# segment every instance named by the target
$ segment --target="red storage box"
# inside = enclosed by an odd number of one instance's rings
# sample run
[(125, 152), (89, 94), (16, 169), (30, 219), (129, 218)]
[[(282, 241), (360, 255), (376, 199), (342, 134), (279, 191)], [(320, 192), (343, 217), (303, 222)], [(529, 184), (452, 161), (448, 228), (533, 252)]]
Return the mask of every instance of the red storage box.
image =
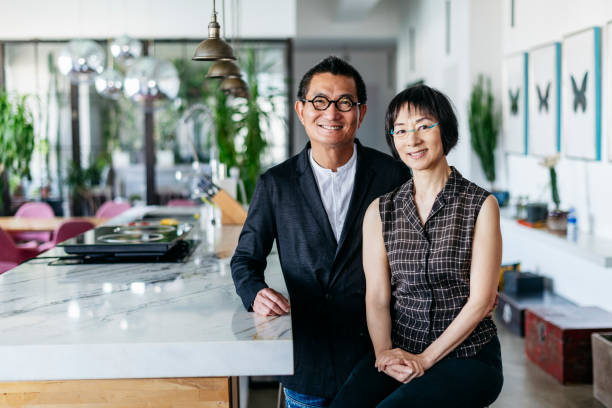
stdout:
[(595, 332), (612, 330), (612, 314), (597, 307), (583, 307), (567, 305), (556, 305), (554, 306), (529, 308), (525, 312), (525, 351), (528, 358), (562, 383), (592, 383), (593, 378), (592, 367), (591, 340), (591, 333)]

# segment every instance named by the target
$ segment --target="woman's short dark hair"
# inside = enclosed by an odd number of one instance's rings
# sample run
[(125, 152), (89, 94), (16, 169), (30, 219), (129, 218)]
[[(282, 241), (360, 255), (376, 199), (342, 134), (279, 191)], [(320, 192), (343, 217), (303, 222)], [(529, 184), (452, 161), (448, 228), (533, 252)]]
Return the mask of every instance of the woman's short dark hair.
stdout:
[(447, 155), (452, 148), (457, 144), (458, 138), (458, 122), (452, 104), (447, 96), (438, 90), (425, 85), (417, 85), (408, 88), (396, 95), (391, 101), (388, 107), (385, 118), (385, 130), (386, 140), (393, 156), (399, 160), (399, 155), (395, 147), (393, 137), (391, 133), (400, 110), (405, 107), (418, 110), (425, 114), (432, 116), (439, 123), (444, 155)]
[(367, 97), (365, 84), (360, 74), (354, 67), (344, 60), (335, 56), (329, 56), (320, 62), (305, 73), (300, 82), (298, 90), (297, 97), (300, 100), (305, 100), (312, 77), (317, 74), (328, 73), (335, 75), (340, 75), (353, 78), (355, 82), (358, 102), (362, 104), (367, 104)]

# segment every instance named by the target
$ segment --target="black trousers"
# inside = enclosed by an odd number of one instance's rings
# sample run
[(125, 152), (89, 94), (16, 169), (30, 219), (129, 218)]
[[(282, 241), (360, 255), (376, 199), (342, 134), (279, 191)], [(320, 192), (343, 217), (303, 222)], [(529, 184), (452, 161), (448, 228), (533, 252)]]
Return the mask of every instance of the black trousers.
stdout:
[(499, 339), (495, 336), (476, 356), (468, 358), (445, 358), (426, 371), (424, 375), (406, 384), (402, 384), (383, 372), (378, 372), (374, 365), (375, 357), (373, 351), (360, 361), (336, 396), (330, 408), (348, 407), (353, 408), (389, 408), (393, 407), (412, 408), (416, 407), (431, 408), (439, 407), (450, 408), (482, 408), (493, 403), (501, 391), (503, 383), (503, 377)]

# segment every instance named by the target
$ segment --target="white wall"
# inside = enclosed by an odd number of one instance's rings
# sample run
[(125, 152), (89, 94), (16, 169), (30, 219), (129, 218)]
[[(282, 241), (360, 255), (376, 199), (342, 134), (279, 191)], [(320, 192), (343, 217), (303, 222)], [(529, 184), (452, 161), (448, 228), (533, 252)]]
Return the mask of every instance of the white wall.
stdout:
[[(395, 39), (398, 33), (399, 17), (397, 13), (398, 2), (402, 4), (403, 0), (380, 0), (363, 19), (351, 21), (341, 21), (337, 19), (338, 3), (333, 0), (297, 0), (297, 25), (296, 38), (301, 39), (322, 39), (326, 41), (332, 41), (336, 39), (344, 39), (372, 41), (378, 39)], [(360, 7), (357, 1), (354, 7)]]
[[(612, 163), (606, 160), (607, 143), (606, 136), (611, 125), (610, 104), (610, 55), (606, 55), (606, 32), (602, 29), (602, 63), (603, 97), (602, 132), (603, 144), (602, 149), (604, 160), (600, 162), (561, 159), (557, 167), (561, 204), (566, 208), (573, 206), (577, 209), (579, 226), (582, 233), (592, 233), (596, 236), (612, 238), (612, 213), (610, 205), (612, 198)], [(604, 0), (541, 0), (535, 1), (515, 0), (515, 27), (510, 26), (511, 12), (508, 1), (503, 4), (503, 55), (525, 51), (542, 44), (563, 40), (564, 35), (595, 26), (605, 27), (606, 23), (612, 19), (612, 2)], [(523, 260), (525, 266), (553, 279), (555, 288), (565, 296), (581, 305), (596, 305), (612, 311), (612, 298), (609, 290), (612, 286), (612, 269), (601, 267), (585, 259), (540, 244), (528, 245), (516, 234), (505, 236), (504, 255)], [(531, 199), (549, 201), (548, 174), (536, 158), (510, 154), (507, 161), (507, 186), (513, 195), (527, 194)]]
[[(450, 5), (451, 14), (450, 23), (450, 54), (446, 50), (446, 0), (409, 0), (401, 3), (399, 12), (401, 21), (398, 42), (398, 70), (397, 91), (404, 89), (406, 85), (421, 80), (447, 94), (454, 104), (459, 123), (459, 143), (448, 157), (450, 164), (455, 166), (466, 177), (488, 189), (490, 188), (484, 177), (478, 160), (470, 147), (467, 116), (468, 103), (472, 85), (479, 73), (484, 73), (497, 83), (500, 77), (501, 13), (500, 1), (482, 0), (451, 0)], [(411, 65), (410, 30), (414, 30), (415, 38), (414, 61)]]
[[(596, 162), (562, 159), (557, 167), (560, 195), (562, 206), (566, 208), (573, 207), (577, 208), (579, 227), (582, 231), (591, 232), (598, 236), (612, 238), (612, 212), (609, 207), (612, 196), (612, 163), (606, 160), (607, 144), (606, 136), (610, 126), (610, 94), (608, 90), (610, 68), (609, 55), (606, 55), (606, 32), (602, 29), (602, 60), (604, 64), (602, 74), (604, 89), (603, 93), (602, 136), (602, 162)], [(605, 27), (606, 23), (612, 19), (612, 2), (604, 0), (585, 0), (580, 2), (569, 0), (541, 0), (534, 2), (515, 0), (515, 28), (510, 27), (510, 8), (504, 1), (503, 48), (504, 54), (528, 50), (539, 45), (563, 40), (563, 36), (580, 30), (595, 26)], [(517, 156), (508, 156), (508, 168), (507, 185), (512, 194), (528, 194), (530, 198), (550, 201), (550, 192), (548, 188), (548, 174), (542, 166), (538, 165), (539, 159), (533, 157)]]
[[(140, 38), (193, 38), (202, 39), (207, 36), (207, 28), (212, 12), (212, 0), (55, 0), (51, 2), (43, 0), (0, 0), (0, 39), (61, 39), (78, 37), (91, 38), (110, 38), (125, 34)], [(218, 20), (226, 32), (226, 36), (233, 36), (232, 27), (239, 27), (238, 34), (243, 38), (294, 38), (296, 33), (296, 0), (226, 0), (226, 27), (223, 26), (222, 0), (217, 1)], [(232, 24), (232, 20), (236, 15), (232, 9), (232, 3), (240, 5), (239, 24)]]
[[(451, 0), (451, 53), (447, 56), (444, 48), (445, 34), (445, 0), (409, 0), (401, 3), (398, 43), (398, 91), (407, 84), (421, 79), (448, 94), (455, 104), (460, 123), (460, 143), (448, 158), (466, 177), (488, 188), (477, 158), (470, 148), (467, 121), (467, 106), (471, 87), (480, 72), (492, 77), (494, 94), (501, 102), (501, 77), (503, 56), (554, 41), (562, 41), (564, 35), (597, 25), (602, 27), (612, 19), (612, 1), (600, 0), (575, 1), (571, 0), (515, 0), (515, 27), (510, 27), (510, 0)], [(555, 290), (578, 304), (593, 304), (612, 310), (609, 289), (612, 285), (612, 269), (601, 267), (586, 259), (539, 242), (531, 243), (515, 228), (504, 228), (504, 261), (520, 260), (525, 268), (552, 278)], [(612, 212), (609, 207), (612, 200), (612, 162), (591, 162), (562, 159), (557, 168), (562, 205), (577, 207), (580, 229), (593, 231), (598, 236), (612, 238)], [(535, 158), (513, 155), (506, 156), (501, 150), (501, 139), (498, 143), (496, 188), (508, 188), (513, 196), (528, 194), (533, 201), (549, 201), (548, 173)], [(605, 75), (612, 72), (611, 56), (606, 56), (604, 51), (603, 82), (607, 94), (612, 94), (612, 82)], [(606, 135), (609, 125), (611, 104), (604, 95), (602, 135)], [(416, 32), (415, 68), (410, 70), (410, 48), (409, 33), (411, 28)], [(605, 51), (606, 34), (604, 30), (602, 42)], [(608, 152), (605, 140), (601, 152)]]

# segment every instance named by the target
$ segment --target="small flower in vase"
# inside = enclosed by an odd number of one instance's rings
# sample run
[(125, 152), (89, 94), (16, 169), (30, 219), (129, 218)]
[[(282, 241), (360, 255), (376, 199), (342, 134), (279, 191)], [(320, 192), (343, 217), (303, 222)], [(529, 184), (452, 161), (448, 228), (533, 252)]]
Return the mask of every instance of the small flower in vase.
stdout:
[(560, 200), (557, 183), (557, 175), (555, 167), (559, 160), (559, 154), (546, 157), (539, 164), (547, 168), (548, 168), (550, 177), (551, 197), (555, 206), (554, 210), (549, 213), (547, 224), (548, 228), (553, 232), (564, 234), (567, 226), (567, 212), (560, 210)]

